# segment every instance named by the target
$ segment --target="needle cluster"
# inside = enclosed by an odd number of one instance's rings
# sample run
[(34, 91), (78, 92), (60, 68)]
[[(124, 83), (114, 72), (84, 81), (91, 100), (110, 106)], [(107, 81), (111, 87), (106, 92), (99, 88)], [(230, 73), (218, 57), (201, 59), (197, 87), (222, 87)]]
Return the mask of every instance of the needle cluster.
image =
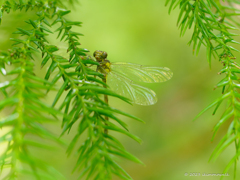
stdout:
[(240, 25), (238, 16), (240, 15), (240, 2), (237, 0), (227, 0), (223, 1), (217, 0), (167, 0), (165, 3), (170, 5), (169, 12), (176, 7), (180, 7), (180, 12), (178, 20), (178, 25), (183, 36), (187, 29), (193, 29), (192, 37), (189, 43), (193, 45), (193, 53), (197, 54), (202, 46), (206, 48), (208, 64), (211, 68), (211, 58), (214, 57), (220, 60), (223, 66), (219, 73), (223, 76), (222, 80), (216, 85), (216, 88), (222, 88), (222, 95), (202, 111), (196, 118), (210, 108), (215, 107), (213, 114), (217, 111), (219, 106), (224, 102), (226, 102), (225, 109), (219, 121), (213, 129), (214, 132), (213, 139), (221, 125), (224, 126), (227, 121), (230, 122), (226, 134), (219, 143), (219, 144), (214, 151), (210, 159), (214, 158), (215, 159), (229, 146), (232, 144), (236, 147), (236, 152), (223, 172), (227, 172), (233, 163), (235, 167), (234, 174), (236, 179), (236, 166), (238, 158), (240, 154), (239, 141), (240, 133), (240, 100), (239, 102), (240, 95), (239, 91), (240, 83), (240, 79), (239, 75), (240, 71), (240, 67), (236, 60), (234, 53), (240, 51), (230, 45), (235, 44), (240, 44), (234, 39), (238, 34), (233, 33)]
[[(118, 114), (140, 121), (142, 120), (110, 106), (102, 99), (103, 95), (116, 97), (128, 103), (129, 100), (106, 88), (106, 84), (100, 80), (104, 75), (91, 69), (87, 66), (96, 66), (100, 64), (87, 56), (88, 49), (80, 48), (80, 43), (79, 38), (82, 34), (72, 30), (72, 28), (81, 26), (81, 22), (68, 20), (66, 17), (71, 11), (66, 8), (63, 1), (55, 0), (34, 0), (22, 1), (4, 1), (1, 7), (0, 20), (4, 22), (4, 13), (10, 13), (16, 10), (25, 11), (30, 10), (34, 11), (37, 15), (35, 19), (31, 18), (25, 22), (32, 27), (29, 29), (24, 29), (20, 27), (14, 33), (20, 38), (12, 38), (13, 46), (7, 52), (1, 51), (0, 56), (0, 69), (1, 73), (0, 78), (0, 112), (9, 110), (5, 117), (0, 120), (0, 128), (10, 127), (10, 130), (0, 138), (0, 142), (9, 144), (0, 158), (0, 162), (1, 170), (8, 169), (9, 173), (4, 179), (16, 179), (25, 178), (30, 175), (32, 179), (60, 179), (59, 174), (54, 171), (43, 162), (30, 154), (29, 150), (33, 146), (48, 149), (45, 145), (29, 140), (27, 135), (33, 135), (44, 139), (48, 138), (55, 142), (61, 143), (55, 135), (44, 128), (44, 123), (55, 121), (60, 118), (62, 121), (62, 135), (71, 132), (72, 127), (76, 126), (77, 131), (73, 139), (68, 145), (67, 154), (69, 155), (77, 148), (76, 155), (77, 153), (76, 163), (72, 170), (80, 170), (79, 179), (85, 179), (110, 180), (114, 174), (123, 179), (132, 179), (116, 162), (117, 157), (122, 157), (135, 162), (140, 163), (142, 162), (126, 151), (118, 139), (110, 133), (114, 131), (124, 134), (140, 143), (140, 139), (128, 131), (126, 123), (117, 117)], [(69, 58), (63, 57), (57, 54), (58, 47), (47, 40), (48, 35), (58, 32), (58, 38), (68, 44), (67, 51)], [(42, 67), (48, 66), (44, 79), (37, 76), (34, 72), (34, 66), (37, 61), (41, 61)], [(44, 100), (49, 92), (56, 92), (55, 97), (51, 105), (46, 104)], [(80, 137), (85, 138), (80, 146), (77, 143)], [(108, 116), (109, 122), (104, 118)], [(53, 25), (57, 28), (53, 31)], [(40, 54), (42, 58), (36, 58)], [(23, 163), (29, 167), (22, 166)], [(109, 133), (105, 133), (106, 128)]]

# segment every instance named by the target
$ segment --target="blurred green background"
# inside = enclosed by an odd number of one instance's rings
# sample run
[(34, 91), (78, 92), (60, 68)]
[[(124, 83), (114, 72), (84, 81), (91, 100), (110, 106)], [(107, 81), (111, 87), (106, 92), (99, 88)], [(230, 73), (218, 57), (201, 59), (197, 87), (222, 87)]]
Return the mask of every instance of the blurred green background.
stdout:
[[(129, 124), (129, 130), (144, 141), (141, 145), (126, 136), (117, 135), (126, 148), (130, 152), (144, 162), (146, 166), (140, 165), (120, 159), (120, 163), (129, 174), (136, 180), (179, 180), (220, 179), (219, 177), (185, 176), (185, 173), (221, 173), (234, 154), (234, 146), (229, 147), (216, 161), (207, 162), (211, 154), (226, 131), (228, 123), (225, 128), (221, 128), (215, 139), (211, 142), (213, 126), (218, 122), (225, 105), (221, 106), (216, 115), (212, 116), (212, 109), (193, 122), (194, 117), (209, 104), (221, 95), (221, 90), (213, 90), (214, 86), (222, 77), (216, 73), (221, 69), (221, 63), (213, 59), (211, 71), (206, 59), (205, 49), (203, 47), (198, 56), (192, 55), (192, 48), (187, 45), (191, 37), (191, 30), (188, 30), (185, 36), (180, 38), (176, 24), (179, 12), (178, 8), (169, 15), (168, 8), (164, 6), (165, 0), (143, 0), (139, 1), (127, 0), (118, 1), (96, 0), (81, 0), (79, 4), (74, 6), (73, 13), (67, 17), (72, 20), (84, 22), (82, 27), (76, 30), (85, 35), (80, 39), (81, 47), (89, 49), (91, 54), (96, 50), (103, 50), (108, 52), (108, 59), (114, 62), (126, 62), (149, 65), (168, 67), (173, 71), (174, 75), (172, 79), (164, 83), (145, 85), (157, 92), (158, 100), (157, 104), (150, 106), (129, 105), (114, 98), (110, 98), (110, 105), (143, 119), (146, 125), (127, 118), (123, 119)], [(47, 160), (59, 170), (70, 180), (77, 178), (78, 173), (70, 174), (76, 161), (76, 153), (67, 158), (63, 147), (59, 147), (59, 150), (52, 152), (35, 151), (35, 153), (40, 154), (43, 159)], [(1, 50), (11, 46), (9, 40), (16, 27), (25, 27), (24, 20), (28, 19), (33, 13), (22, 14), (17, 12), (7, 16), (3, 21), (0, 32), (1, 40)], [(56, 129), (55, 124), (48, 127), (58, 135), (62, 129)], [(62, 137), (68, 142), (72, 140), (74, 131), (70, 135)], [(230, 176), (223, 179), (233, 179), (233, 167), (228, 172)], [(36, 72), (41, 76), (43, 75), (37, 63)], [(49, 104), (51, 99), (50, 95)]]

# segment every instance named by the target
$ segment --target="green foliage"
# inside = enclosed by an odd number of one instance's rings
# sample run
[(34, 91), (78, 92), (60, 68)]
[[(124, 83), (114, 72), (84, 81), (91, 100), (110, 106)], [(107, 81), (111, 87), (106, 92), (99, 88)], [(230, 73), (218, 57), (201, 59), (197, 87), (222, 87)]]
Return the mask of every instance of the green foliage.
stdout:
[[(1, 53), (1, 62), (9, 64), (10, 62), (13, 68), (5, 72), (4, 69), (5, 65), (2, 66), (2, 71), (4, 75), (12, 77), (11, 80), (0, 83), (0, 88), (6, 97), (0, 103), (0, 109), (2, 110), (11, 107), (12, 113), (1, 119), (0, 126), (2, 128), (11, 126), (11, 129), (1, 137), (1, 143), (7, 143), (7, 147), (0, 159), (1, 169), (10, 167), (10, 172), (4, 179), (17, 179), (22, 173), (26, 175), (32, 175), (39, 179), (56, 179), (55, 172), (51, 170), (48, 166), (29, 152), (29, 148), (32, 147), (47, 148), (47, 146), (41, 143), (36, 142), (27, 137), (30, 135), (52, 140), (56, 142), (60, 142), (56, 136), (44, 128), (42, 124), (56, 121), (55, 116), (59, 114), (60, 112), (45, 104), (41, 99), (46, 95), (42, 90), (52, 89), (51, 83), (34, 75), (33, 70), (34, 63), (30, 59), (27, 49), (15, 47), (6, 53)], [(18, 166), (19, 161), (22, 164), (26, 164), (30, 166), (30, 171)], [(49, 117), (50, 114), (53, 118)]]
[(234, 175), (236, 176), (236, 165), (240, 150), (239, 148), (240, 126), (239, 120), (240, 118), (240, 104), (239, 100), (240, 96), (239, 90), (240, 84), (240, 79), (238, 74), (240, 73), (240, 65), (236, 62), (236, 58), (234, 56), (234, 52), (240, 51), (231, 46), (231, 44), (240, 44), (233, 39), (237, 34), (233, 33), (232, 30), (236, 30), (240, 25), (236, 18), (240, 12), (239, 6), (240, 2), (236, 0), (228, 0), (223, 2), (218, 0), (197, 0), (193, 1), (177, 0), (167, 0), (165, 5), (169, 4), (169, 12), (178, 6), (180, 7), (180, 12), (178, 20), (178, 25), (180, 29), (181, 35), (185, 34), (186, 30), (192, 28), (193, 32), (192, 37), (189, 43), (193, 45), (193, 52), (198, 53), (203, 44), (207, 50), (207, 59), (211, 68), (211, 60), (212, 56), (216, 56), (223, 65), (223, 67), (218, 74), (224, 75), (223, 79), (216, 85), (216, 88), (222, 88), (222, 96), (212, 103), (199, 114), (196, 118), (210, 108), (215, 106), (214, 115), (222, 102), (226, 100), (227, 105), (219, 121), (213, 129), (214, 132), (213, 139), (219, 128), (227, 121), (231, 122), (225, 136), (222, 139), (210, 158), (217, 158), (225, 148), (226, 149), (229, 145), (234, 144), (236, 149), (236, 153), (224, 171), (225, 173), (234, 162), (235, 169)]
[[(16, 10), (26, 11), (30, 9), (36, 12), (36, 19), (30, 19), (26, 21), (31, 27), (31, 29), (25, 29), (19, 28), (13, 33), (20, 36), (17, 38), (12, 38), (13, 46), (8, 52), (1, 52), (0, 61), (0, 68), (2, 75), (8, 80), (0, 81), (0, 89), (3, 95), (3, 99), (0, 103), (1, 112), (9, 107), (11, 111), (7, 116), (0, 121), (1, 128), (11, 127), (11, 130), (1, 137), (1, 143), (8, 143), (6, 151), (0, 158), (2, 168), (9, 168), (10, 172), (5, 179), (18, 179), (24, 175), (31, 175), (37, 179), (59, 179), (51, 168), (31, 155), (28, 149), (32, 146), (46, 148), (46, 146), (30, 140), (25, 135), (32, 134), (38, 137), (50, 139), (56, 142), (60, 142), (54, 135), (46, 130), (43, 126), (44, 123), (56, 121), (58, 116), (62, 116), (62, 134), (69, 133), (74, 125), (78, 127), (77, 133), (69, 145), (67, 153), (71, 154), (79, 138), (83, 133), (87, 133), (87, 137), (82, 145), (79, 146), (77, 151), (78, 157), (74, 170), (81, 170), (80, 178), (87, 179), (91, 178), (101, 180), (112, 179), (113, 174), (123, 179), (132, 179), (117, 163), (115, 158), (119, 156), (138, 163), (142, 162), (126, 151), (119, 141), (115, 137), (111, 135), (112, 130), (126, 135), (138, 142), (142, 142), (139, 138), (127, 131), (127, 124), (116, 116), (118, 114), (140, 121), (140, 119), (112, 107), (102, 100), (102, 95), (113, 96), (129, 103), (129, 100), (105, 88), (106, 84), (99, 80), (103, 75), (87, 67), (99, 65), (85, 54), (89, 51), (80, 47), (79, 37), (83, 34), (72, 31), (73, 27), (81, 26), (81, 22), (71, 21), (64, 17), (72, 11), (65, 9), (61, 1), (55, 0), (46, 2), (42, 0), (34, 1), (31, 0), (27, 1), (20, 1), (5, 1), (1, 8), (1, 13), (0, 18), (2, 22), (4, 12), (9, 13)], [(51, 29), (53, 25), (59, 27), (53, 32), (58, 32), (58, 38), (62, 41), (66, 41), (68, 45), (67, 52), (70, 54), (68, 59), (56, 54), (59, 48), (54, 45), (48, 43), (47, 36), (53, 33)], [(45, 66), (49, 61), (50, 64), (44, 78), (37, 77), (33, 72), (34, 61), (38, 61), (35, 54), (42, 54), (41, 66)], [(57, 91), (52, 106), (46, 105), (43, 100), (49, 91)], [(27, 171), (16, 163), (24, 163), (31, 168)], [(61, 87), (57, 87), (60, 80), (64, 81), (62, 82)], [(109, 134), (104, 133), (107, 128)], [(111, 121), (106, 121), (106, 117)]]

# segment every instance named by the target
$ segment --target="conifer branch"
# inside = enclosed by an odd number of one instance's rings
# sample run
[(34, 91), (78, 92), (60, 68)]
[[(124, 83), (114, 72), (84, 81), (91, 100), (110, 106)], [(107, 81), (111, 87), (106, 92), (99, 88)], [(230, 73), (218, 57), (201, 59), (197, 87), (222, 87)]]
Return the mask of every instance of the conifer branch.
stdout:
[(225, 173), (233, 162), (235, 167), (234, 180), (236, 177), (236, 164), (239, 154), (239, 139), (240, 135), (239, 132), (240, 104), (239, 100), (240, 94), (238, 90), (240, 86), (240, 79), (238, 73), (240, 73), (240, 67), (235, 58), (234, 52), (240, 52), (229, 44), (240, 44), (233, 37), (237, 35), (229, 31), (232, 30), (236, 30), (239, 25), (235, 18), (235, 17), (239, 15), (240, 10), (235, 7), (240, 2), (233, 0), (229, 0), (225, 2), (210, 0), (197, 0), (193, 1), (175, 0), (167, 0), (166, 4), (170, 3), (169, 13), (174, 8), (178, 6), (180, 7), (180, 12), (178, 22), (182, 35), (186, 32), (187, 28), (193, 27), (193, 34), (189, 44), (193, 44), (193, 52), (198, 53), (203, 44), (207, 50), (207, 59), (211, 68), (211, 59), (214, 55), (223, 65), (223, 67), (218, 74), (224, 74), (225, 76), (216, 86), (215, 88), (222, 88), (222, 96), (215, 101), (202, 111), (197, 117), (210, 108), (215, 106), (214, 115), (217, 110), (223, 101), (227, 101), (227, 105), (223, 114), (222, 115), (220, 120), (214, 128), (214, 132), (213, 139), (218, 130), (226, 121), (230, 121), (231, 123), (225, 135), (213, 153), (210, 159), (218, 157), (220, 153), (230, 145), (234, 143), (236, 150), (236, 154), (224, 171)]
[[(22, 131), (27, 132), (51, 139), (58, 142), (57, 138), (39, 125), (53, 120), (43, 113), (51, 114), (55, 119), (57, 114), (61, 115), (61, 110), (64, 110), (62, 125), (63, 129), (63, 134), (70, 131), (73, 125), (78, 124), (78, 131), (69, 146), (67, 153), (70, 154), (75, 146), (80, 136), (85, 132), (88, 136), (84, 142), (79, 148), (78, 153), (78, 160), (74, 169), (82, 169), (81, 177), (88, 178), (93, 177), (96, 179), (112, 179), (113, 174), (123, 179), (132, 179), (116, 162), (116, 156), (120, 156), (135, 162), (140, 163), (142, 162), (127, 152), (116, 138), (109, 134), (104, 133), (105, 129), (122, 133), (139, 142), (140, 139), (128, 132), (126, 123), (119, 119), (115, 114), (120, 114), (141, 121), (141, 120), (131, 115), (111, 107), (102, 100), (101, 96), (105, 95), (119, 98), (128, 103), (129, 100), (102, 86), (107, 85), (97, 78), (104, 75), (89, 68), (89, 65), (98, 65), (98, 63), (87, 56), (88, 50), (77, 47), (80, 45), (79, 40), (80, 33), (71, 31), (72, 26), (80, 26), (82, 22), (76, 22), (68, 20), (63, 16), (71, 12), (63, 8), (63, 5), (57, 1), (41, 1), (13, 2), (5, 1), (1, 9), (0, 20), (4, 12), (8, 13), (12, 10), (35, 10), (37, 15), (37, 20), (30, 19), (26, 22), (32, 26), (32, 29), (28, 30), (20, 28), (14, 33), (25, 38), (19, 38), (11, 39), (14, 43), (14, 47), (7, 52), (1, 52), (0, 70), (4, 76), (17, 75), (17, 79), (1, 82), (0, 86), (0, 90), (5, 96), (4, 100), (0, 102), (0, 110), (9, 106), (15, 106), (16, 117), (11, 115), (4, 119), (2, 127), (9, 125), (9, 120), (12, 124), (16, 123), (20, 126), (14, 128), (13, 138), (18, 132), (17, 140), (8, 140), (3, 137), (2, 142), (8, 141), (15, 147), (9, 146), (5, 154), (2, 158), (1, 165), (5, 166), (8, 159), (11, 159), (11, 172), (8, 178), (18, 178), (19, 168), (15, 166), (17, 161), (28, 164), (32, 169), (31, 173), (37, 179), (41, 179), (45, 177), (56, 179), (56, 177), (51, 176), (43, 162), (31, 157), (28, 153), (24, 151), (22, 158), (12, 156), (17, 153), (22, 155), (21, 149), (26, 149), (31, 145), (38, 145), (27, 141)], [(61, 39), (68, 41), (68, 51), (70, 55), (69, 59), (56, 54), (59, 48), (51, 44), (47, 40), (47, 35), (52, 33), (51, 26), (58, 23), (62, 24), (57, 30)], [(44, 79), (37, 77), (33, 72), (33, 53), (41, 53), (43, 58), (42, 61), (42, 68), (48, 61), (52, 61), (50, 65)], [(45, 92), (35, 90), (40, 89), (47, 92), (54, 91), (61, 77), (63, 82), (56, 95), (51, 107), (44, 104), (40, 99), (45, 97)], [(20, 91), (15, 95), (10, 91), (15, 91), (20, 83), (21, 85)], [(15, 70), (9, 72), (7, 66), (17, 66)], [(68, 91), (63, 102), (60, 101), (64, 91)], [(53, 108), (58, 103), (60, 108), (57, 110)], [(38, 173), (38, 169), (45, 170), (45, 173)], [(105, 116), (112, 120), (106, 122)], [(113, 123), (111, 121), (117, 122), (120, 127)], [(55, 70), (57, 75), (52, 75)], [(17, 143), (26, 141), (25, 144)]]

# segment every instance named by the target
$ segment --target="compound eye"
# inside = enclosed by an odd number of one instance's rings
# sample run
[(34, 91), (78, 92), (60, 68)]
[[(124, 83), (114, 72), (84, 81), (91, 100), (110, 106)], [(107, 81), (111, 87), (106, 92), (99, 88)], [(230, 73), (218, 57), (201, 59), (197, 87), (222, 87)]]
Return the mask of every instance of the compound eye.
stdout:
[(96, 57), (102, 54), (102, 51), (98, 50), (96, 50), (93, 54), (93, 55), (96, 59)]
[(102, 51), (102, 58), (105, 59), (107, 58), (107, 53), (104, 51)]

